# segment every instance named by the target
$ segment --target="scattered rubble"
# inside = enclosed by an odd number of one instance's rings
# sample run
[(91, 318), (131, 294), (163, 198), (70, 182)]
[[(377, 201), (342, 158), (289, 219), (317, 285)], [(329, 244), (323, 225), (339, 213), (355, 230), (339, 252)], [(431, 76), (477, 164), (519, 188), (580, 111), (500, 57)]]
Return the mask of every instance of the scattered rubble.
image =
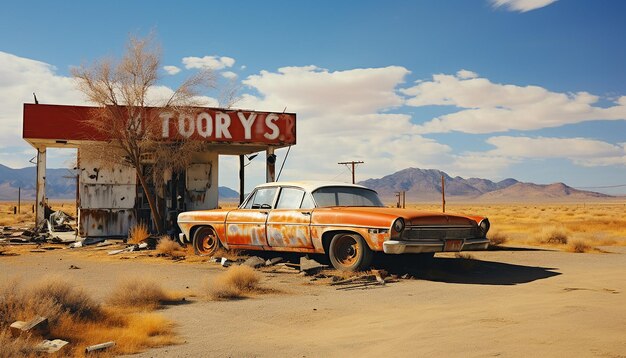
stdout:
[(266, 265), (266, 261), (263, 259), (257, 256), (251, 256), (242, 263), (242, 265), (247, 266), (248, 266), (255, 269), (258, 268), (262, 267)]
[(40, 316), (36, 316), (28, 322), (20, 321), (16, 321), (11, 324), (10, 327), (11, 334), (15, 337), (18, 337), (23, 334), (30, 335), (36, 334), (34, 335), (44, 336), (48, 334), (49, 332), (48, 318)]
[(36, 351), (44, 353), (55, 353), (57, 352), (67, 345), (69, 342), (60, 339), (56, 339), (54, 340), (45, 340), (38, 344), (35, 348)]

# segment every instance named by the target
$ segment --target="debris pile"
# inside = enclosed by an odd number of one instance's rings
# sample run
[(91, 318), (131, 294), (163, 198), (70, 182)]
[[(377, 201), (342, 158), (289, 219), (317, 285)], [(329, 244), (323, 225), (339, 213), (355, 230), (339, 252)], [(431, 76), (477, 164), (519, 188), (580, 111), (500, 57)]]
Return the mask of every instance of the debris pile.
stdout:
[[(50, 336), (50, 330), (48, 318), (40, 316), (34, 316), (30, 321), (16, 321), (11, 324), (9, 330), (13, 338), (26, 337), (31, 337), (40, 338), (42, 341), (35, 346), (36, 352), (52, 354), (60, 351), (70, 343), (60, 339), (53, 339)], [(116, 346), (114, 341), (104, 343), (90, 346), (85, 348), (85, 353), (99, 351)]]
[(15, 244), (44, 243), (65, 243), (74, 242), (78, 239), (77, 230), (70, 225), (71, 221), (76, 219), (62, 211), (55, 211), (50, 214), (49, 218), (45, 219), (41, 224), (37, 226), (16, 228), (8, 226), (2, 227), (2, 231), (0, 237), (0, 242)]

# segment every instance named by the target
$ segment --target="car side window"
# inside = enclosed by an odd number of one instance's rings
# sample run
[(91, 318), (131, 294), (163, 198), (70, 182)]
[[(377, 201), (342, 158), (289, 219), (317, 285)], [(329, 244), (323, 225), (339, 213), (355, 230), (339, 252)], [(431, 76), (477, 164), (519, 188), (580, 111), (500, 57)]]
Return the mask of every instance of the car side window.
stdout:
[(245, 209), (271, 209), (277, 188), (259, 188), (253, 195), (246, 204)]
[(315, 206), (310, 194), (306, 195), (305, 195), (300, 207), (302, 209), (313, 209)]
[(295, 188), (282, 188), (278, 202), (276, 206), (277, 209), (295, 209), (300, 208), (300, 204), (301, 204), (305, 193), (303, 190)]

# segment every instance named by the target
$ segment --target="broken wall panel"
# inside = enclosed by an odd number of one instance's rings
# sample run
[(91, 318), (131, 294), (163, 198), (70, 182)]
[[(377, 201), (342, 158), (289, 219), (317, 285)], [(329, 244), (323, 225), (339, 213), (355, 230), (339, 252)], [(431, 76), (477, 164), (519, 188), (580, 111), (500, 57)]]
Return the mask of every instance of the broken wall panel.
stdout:
[(193, 154), (193, 163), (186, 169), (186, 181), (185, 206), (186, 210), (190, 210), (213, 209), (218, 207), (218, 154), (215, 152), (203, 152)]
[(90, 185), (84, 184), (80, 186), (81, 195), (81, 207), (95, 209), (131, 209), (135, 207), (136, 185)]
[(127, 237), (129, 228), (136, 222), (135, 209), (90, 209), (80, 208), (79, 236), (84, 237)]

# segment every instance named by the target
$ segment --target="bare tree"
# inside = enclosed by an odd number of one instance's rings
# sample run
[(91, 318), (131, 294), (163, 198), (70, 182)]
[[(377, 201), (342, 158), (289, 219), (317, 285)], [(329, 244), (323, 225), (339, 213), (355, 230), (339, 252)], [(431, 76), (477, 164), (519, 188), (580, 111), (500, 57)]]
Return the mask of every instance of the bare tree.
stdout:
[[(193, 112), (196, 108), (207, 104), (206, 97), (200, 97), (201, 91), (217, 87), (214, 74), (210, 70), (201, 71), (186, 80), (176, 89), (170, 92), (162, 87), (160, 92), (167, 92), (167, 96), (156, 96), (160, 64), (161, 52), (152, 35), (145, 38), (130, 37), (125, 54), (118, 60), (108, 58), (96, 62), (88, 66), (83, 66), (73, 69), (72, 73), (78, 84), (79, 88), (97, 108), (88, 122), (95, 133), (106, 133), (110, 140), (106, 143), (95, 142), (91, 147), (92, 151), (106, 153), (106, 160), (110, 163), (125, 165), (134, 168), (149, 205), (152, 217), (158, 232), (163, 232), (162, 219), (156, 204), (156, 192), (149, 190), (149, 178), (160, 177), (165, 169), (177, 170), (184, 169), (189, 163), (190, 153), (203, 149), (203, 142), (190, 140), (170, 141), (162, 141), (162, 126), (159, 115), (165, 111), (182, 113)], [(120, 149), (114, 152), (110, 148), (111, 144)], [(228, 93), (233, 99), (235, 94)]]

